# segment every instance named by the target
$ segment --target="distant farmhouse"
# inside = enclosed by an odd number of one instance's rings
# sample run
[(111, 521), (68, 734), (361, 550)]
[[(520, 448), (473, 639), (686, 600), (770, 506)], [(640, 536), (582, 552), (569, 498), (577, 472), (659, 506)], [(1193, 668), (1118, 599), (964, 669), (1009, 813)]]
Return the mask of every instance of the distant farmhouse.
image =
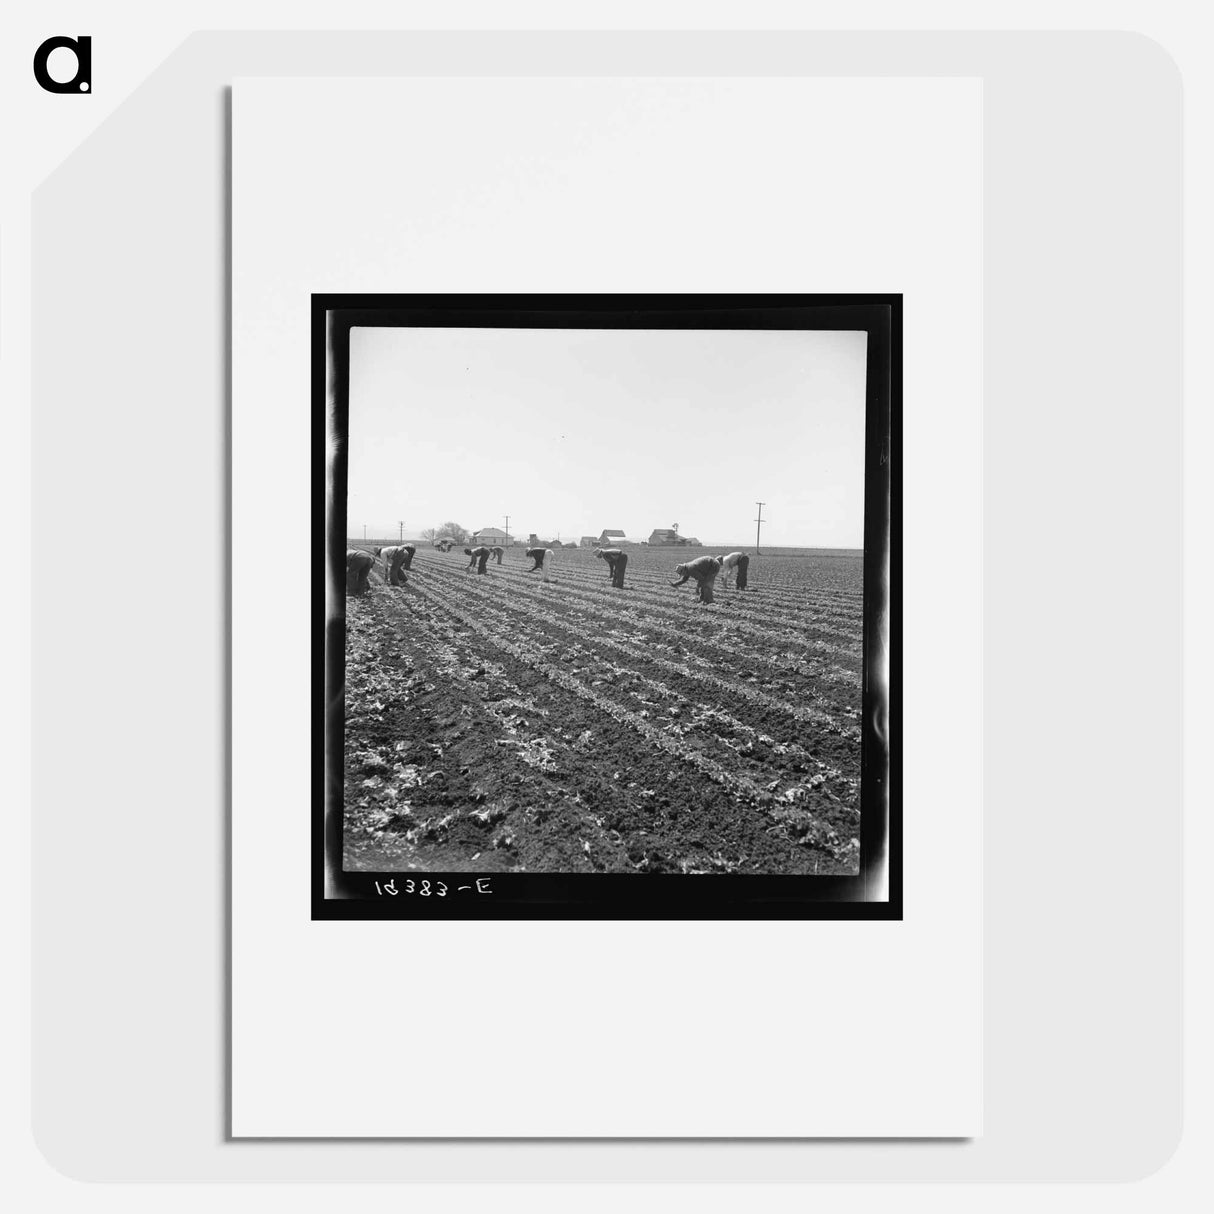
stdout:
[(513, 538), (504, 531), (500, 529), (489, 527), (473, 533), (471, 539), (473, 545), (500, 546), (508, 546), (513, 544)]
[(626, 543), (625, 534), (622, 530), (614, 529), (606, 529), (601, 534), (598, 541), (599, 546), (606, 547), (617, 546), (621, 543)]
[(594, 536), (581, 536), (579, 546), (582, 548), (594, 548), (600, 546), (598, 537)]
[(698, 539), (693, 537), (680, 536), (676, 529), (655, 529), (651, 534), (648, 541), (649, 545), (658, 546), (682, 545), (689, 546), (700, 546)]

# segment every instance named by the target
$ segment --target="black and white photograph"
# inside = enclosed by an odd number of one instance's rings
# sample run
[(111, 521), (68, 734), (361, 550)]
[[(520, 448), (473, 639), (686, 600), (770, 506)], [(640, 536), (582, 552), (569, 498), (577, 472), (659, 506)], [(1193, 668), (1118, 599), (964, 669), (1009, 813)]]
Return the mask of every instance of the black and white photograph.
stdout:
[[(5, 919), (16, 982), (5, 1180), (15, 1210), (137, 1210), (147, 1184), (191, 1189), (176, 1205), (256, 1209), (278, 1185), (296, 1214), (403, 1193), (433, 1209), (552, 1212), (666, 1208), (796, 1210), (821, 1192), (859, 1214), (899, 1200), (951, 1214), (981, 1186), (995, 1213), (1017, 1209), (1026, 1182), (1045, 1214), (1099, 1197), (1112, 1214), (1209, 1206), (1209, 988), (1200, 947), (1210, 912), (1201, 742), (1214, 727), (1205, 685), (1214, 415), (1203, 320), (1210, 38), (1182, 4), (1093, 4), (872, 6), (858, 22), (820, 5), (527, 5), (321, 4), (160, 7), (113, 0), (85, 7), (11, 6), (0, 304), (0, 364), (13, 458), (4, 479), (25, 587), (12, 595), (9, 792), (17, 855)], [(113, 537), (132, 536), (140, 559), (189, 556), (189, 570), (134, 595), (115, 577)], [(51, 577), (48, 554), (68, 552), (70, 577)]]
[(890, 775), (892, 488), (896, 296), (758, 298), (616, 297), (313, 297), (316, 529), (327, 558), (316, 580), (316, 692), (318, 917), (480, 915), (898, 917), (900, 874)]

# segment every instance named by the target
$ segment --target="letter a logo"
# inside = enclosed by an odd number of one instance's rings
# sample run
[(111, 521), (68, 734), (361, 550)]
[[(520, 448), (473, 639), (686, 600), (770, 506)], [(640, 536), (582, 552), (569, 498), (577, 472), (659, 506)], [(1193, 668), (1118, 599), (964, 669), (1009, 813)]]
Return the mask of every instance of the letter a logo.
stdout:
[[(91, 92), (91, 36), (80, 36), (74, 39), (63, 36), (48, 38), (36, 50), (33, 60), (33, 71), (38, 84), (48, 92), (64, 94), (74, 93), (79, 94)], [(76, 59), (77, 69), (73, 79), (63, 82), (57, 81), (51, 77), (47, 69), (47, 63), (52, 52), (62, 47), (72, 51)]]

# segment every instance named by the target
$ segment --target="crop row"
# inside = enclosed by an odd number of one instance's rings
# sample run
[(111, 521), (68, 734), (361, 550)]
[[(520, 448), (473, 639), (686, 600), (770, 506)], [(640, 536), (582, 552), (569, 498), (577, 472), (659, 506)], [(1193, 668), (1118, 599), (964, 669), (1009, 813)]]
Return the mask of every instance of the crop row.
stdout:
[[(429, 868), (526, 867), (627, 871), (794, 871), (850, 871), (856, 800), (839, 772), (825, 771), (797, 745), (784, 745), (717, 707), (690, 702), (684, 693), (617, 662), (606, 668), (601, 651), (584, 651), (575, 639), (564, 644), (559, 662), (530, 635), (519, 638), (486, 586), (469, 603), (467, 587), (442, 589), (448, 579), (411, 580), (411, 591), (383, 593), (349, 603), (347, 755), (347, 812), (364, 842), (355, 841), (351, 867)], [(656, 756), (663, 754), (708, 780), (698, 795)], [(652, 744), (640, 749), (628, 746), (619, 728)], [(501, 762), (486, 769), (484, 745), (497, 749)], [(619, 724), (615, 735), (594, 725), (595, 718)], [(750, 775), (763, 768), (774, 778), (759, 784)], [(738, 803), (763, 812), (737, 814)], [(635, 688), (621, 704), (623, 682)], [(396, 664), (395, 684), (382, 681)]]
[[(765, 809), (782, 833), (786, 830), (803, 842), (839, 841), (834, 831), (848, 821), (853, 827), (859, 816), (859, 782), (804, 750), (800, 743), (806, 734), (803, 725), (785, 733), (787, 741), (778, 741), (781, 730), (769, 724), (770, 737), (721, 710), (716, 696), (709, 695), (710, 707), (698, 703), (696, 696), (704, 687), (680, 689), (642, 677), (641, 681), (672, 702), (671, 717), (660, 729), (647, 706), (655, 703), (616, 683), (635, 684), (639, 672), (630, 667), (605, 668), (602, 659), (592, 654), (586, 670), (571, 664), (587, 655), (577, 644), (561, 646), (532, 637), (506, 640), (512, 622), (494, 605), (470, 615), (465, 598), (449, 598), (430, 585), (425, 593), (445, 602), (446, 608), (492, 644), (511, 652), (614, 719), (633, 728), (664, 751), (696, 767), (724, 788)], [(847, 767), (858, 775), (858, 744), (845, 748)], [(726, 745), (737, 756), (726, 769), (714, 756)], [(629, 707), (613, 697), (622, 695), (635, 699), (641, 707)], [(749, 736), (735, 746), (726, 736), (730, 731)], [(740, 774), (735, 768), (746, 767), (751, 778)], [(764, 771), (761, 790), (754, 777)]]
[[(382, 708), (395, 710), (396, 732), (404, 729), (410, 741), (383, 734), (378, 746), (347, 736), (347, 848), (351, 833), (367, 834), (374, 845), (398, 851), (403, 847), (424, 854), (451, 848), (457, 831), (470, 860), (487, 869), (486, 855), (493, 855), (518, 871), (527, 867), (517, 853), (521, 833), (536, 834), (537, 820), (543, 819), (546, 836), (562, 831), (574, 840), (561, 866), (571, 870), (631, 867), (618, 833), (605, 828), (602, 814), (591, 813), (581, 793), (569, 796), (560, 776), (574, 750), (568, 735), (554, 724), (552, 711), (522, 691), (503, 666), (458, 632), (444, 609), (418, 614), (416, 604), (405, 619), (401, 601), (384, 596), (376, 613), (389, 630), (387, 642), (407, 648), (412, 674)], [(525, 804), (510, 811), (484, 794), (482, 767), (452, 767), (464, 757), (426, 739), (435, 725), (429, 694), (437, 692), (442, 688), (437, 711), (451, 713), (453, 690), (459, 719), (495, 746), (493, 773), (501, 787), (523, 786), (500, 765), (517, 766), (532, 782)], [(582, 771), (582, 780), (594, 783), (597, 802), (624, 804), (626, 791), (609, 778)]]
[[(766, 600), (769, 608), (775, 603), (784, 611), (799, 611), (814, 610), (820, 613), (840, 612), (845, 618), (852, 618), (861, 600), (862, 595), (841, 595), (837, 593), (817, 591), (809, 587), (773, 587), (752, 575), (747, 593), (739, 595), (739, 602), (749, 604)], [(597, 581), (606, 579), (605, 567), (599, 561), (592, 564), (556, 555), (555, 566), (561, 576)], [(666, 590), (674, 578), (673, 568), (661, 571), (638, 569), (631, 560), (628, 566), (628, 584), (658, 591)], [(733, 594), (732, 575), (722, 575), (716, 583), (721, 594)], [(502, 567), (510, 567), (515, 564), (508, 556)]]
[[(805, 635), (807, 644), (823, 641), (822, 651), (857, 652), (861, 620), (859, 611), (847, 612), (831, 609), (792, 608), (783, 604), (777, 607), (761, 596), (722, 588), (718, 582), (715, 599), (716, 609), (709, 614), (720, 617), (722, 622), (744, 623), (758, 634), (765, 630), (763, 621), (780, 629), (782, 634), (795, 633)], [(687, 603), (693, 600), (693, 591), (687, 588), (674, 595), (668, 583), (655, 586), (639, 585), (630, 579), (628, 586), (630, 594), (652, 611), (687, 619)], [(605, 578), (591, 578), (586, 575), (558, 569), (555, 577), (563, 587), (570, 587), (574, 593), (615, 596)]]
[[(611, 625), (613, 631), (629, 630), (628, 638), (680, 652), (693, 638), (695, 651), (707, 658), (712, 650), (720, 655), (710, 663), (716, 668), (726, 664), (736, 667), (764, 666), (783, 674), (794, 673), (855, 688), (859, 680), (859, 656), (849, 659), (844, 655), (798, 654), (792, 647), (776, 645), (776, 651), (754, 641), (771, 640), (771, 633), (756, 631), (735, 620), (699, 611), (689, 605), (656, 611), (647, 606), (642, 610), (633, 596), (606, 589), (598, 594), (580, 593), (562, 585), (558, 592), (523, 573), (517, 581), (511, 580), (509, 599), (520, 597), (552, 607), (558, 604), (571, 614), (592, 615)], [(837, 663), (850, 660), (850, 668)], [(475, 590), (481, 589), (480, 583), (472, 583)]]
[[(800, 722), (824, 727), (831, 732), (858, 739), (858, 729), (840, 722), (831, 712), (820, 707), (797, 704), (761, 691), (739, 675), (733, 681), (722, 676), (720, 666), (697, 652), (701, 646), (698, 638), (684, 648), (677, 662), (654, 653), (654, 644), (644, 638), (620, 638), (578, 616), (575, 608), (554, 598), (546, 603), (538, 602), (539, 590), (533, 593), (521, 592), (531, 602), (524, 617), (501, 616), (501, 626), (517, 633), (540, 622), (595, 641), (627, 655), (637, 663), (650, 664), (705, 683), (717, 691), (739, 696)], [(476, 599), (483, 611), (506, 610), (514, 597), (506, 601), (476, 581), (460, 588), (460, 594)], [(802, 693), (813, 696), (812, 684), (803, 682)], [(852, 677), (852, 686), (859, 692), (859, 676), (857, 672)]]
[(630, 727), (647, 741), (678, 759), (688, 763), (735, 796), (757, 803), (762, 791), (754, 783), (731, 772), (719, 763), (676, 741), (635, 713), (625, 708), (552, 663), (536, 657), (534, 650), (496, 633), (475, 616), (463, 609), (456, 600), (427, 586), (423, 593), (437, 602), (451, 615), (490, 646), (529, 664), (545, 678), (615, 720)]
[[(817, 591), (805, 587), (797, 588), (772, 587), (752, 577), (750, 589), (744, 593), (726, 589), (723, 580), (718, 580), (718, 601), (729, 601), (741, 610), (753, 610), (769, 613), (777, 609), (781, 614), (804, 615), (822, 621), (833, 618), (847, 624), (859, 619), (861, 596)], [(607, 581), (605, 567), (599, 561), (587, 562), (584, 557), (560, 553), (555, 556), (556, 576), (563, 581), (574, 581), (580, 584), (599, 586)], [(626, 582), (631, 588), (658, 595), (668, 600), (673, 570), (640, 569), (630, 560)], [(418, 554), (415, 564), (435, 564), (450, 568), (461, 567), (464, 562), (459, 553), (448, 556), (427, 552)], [(525, 567), (516, 550), (508, 550), (503, 566), (491, 565), (492, 572), (522, 571)]]
[[(699, 707), (700, 721), (710, 719), (718, 727), (747, 737), (743, 747), (733, 747), (751, 765), (777, 775), (790, 764), (799, 768), (816, 767), (818, 784), (829, 780), (842, 800), (851, 801), (858, 785), (830, 763), (806, 750), (803, 744), (808, 724), (823, 744), (835, 738), (830, 747), (852, 768), (858, 758), (859, 732), (854, 726), (843, 725), (819, 710), (795, 706), (743, 684), (733, 684), (709, 671), (650, 655), (614, 638), (587, 632), (540, 609), (527, 612), (525, 626), (491, 598), (478, 604), (477, 618), (484, 623), (496, 625), (500, 635), (509, 635), (527, 652), (567, 664), (588, 656), (587, 672), (595, 686), (606, 685), (605, 695), (622, 694), (614, 685), (621, 684), (623, 694), (645, 706), (655, 703), (640, 696), (636, 684), (664, 699), (668, 697), (694, 705), (707, 698), (709, 705)], [(770, 719), (770, 712), (763, 714), (765, 733), (721, 709), (730, 699), (762, 707), (789, 719), (786, 726)], [(667, 682), (661, 682), (637, 669), (638, 664), (664, 671)], [(633, 659), (629, 666), (621, 666), (604, 656), (604, 649)], [(683, 724), (672, 723), (671, 732), (687, 733)], [(567, 640), (557, 641), (555, 629), (567, 634)], [(642, 720), (649, 715), (647, 706), (640, 709)], [(711, 741), (721, 741), (717, 731), (711, 735)], [(529, 630), (543, 627), (539, 636)]]
[[(845, 661), (860, 662), (859, 619), (847, 633), (826, 624), (792, 622), (758, 606), (753, 613), (767, 620), (767, 626), (732, 617), (734, 602), (719, 610), (702, 610), (691, 602), (692, 595), (673, 596), (668, 586), (664, 593), (631, 587), (627, 599), (657, 618), (677, 621), (683, 632), (733, 631), (739, 642), (764, 642), (782, 648), (800, 648)], [(593, 581), (569, 578), (566, 571), (558, 571), (555, 581), (547, 584), (547, 593), (553, 592), (600, 604), (612, 603), (617, 611), (621, 600), (618, 592), (598, 578)], [(545, 586), (536, 574), (505, 567), (493, 569), (493, 581), (506, 580), (513, 589)], [(423, 564), (423, 570), (456, 576), (457, 568), (447, 563), (430, 561)], [(842, 639), (826, 640), (816, 632)]]

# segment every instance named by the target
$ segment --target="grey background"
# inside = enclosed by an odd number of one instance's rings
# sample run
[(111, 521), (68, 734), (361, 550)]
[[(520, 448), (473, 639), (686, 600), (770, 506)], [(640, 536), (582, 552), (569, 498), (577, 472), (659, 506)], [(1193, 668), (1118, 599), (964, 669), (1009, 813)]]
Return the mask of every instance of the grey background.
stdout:
[[(51, 577), (34, 583), (34, 1130), (42, 1151), (67, 1176), (95, 1180), (691, 1179), (698, 1180), (1132, 1180), (1167, 1161), (1181, 1134), (1181, 677), (1180, 80), (1172, 60), (1152, 41), (1128, 34), (215, 34), (193, 35), (35, 193), (33, 207), (34, 551), (72, 551), (72, 594)], [(227, 769), (227, 83), (236, 75), (412, 75), (976, 75), (985, 78), (985, 613), (985, 1136), (973, 1142), (226, 1142)], [(153, 554), (156, 573), (131, 584), (127, 558)]]

